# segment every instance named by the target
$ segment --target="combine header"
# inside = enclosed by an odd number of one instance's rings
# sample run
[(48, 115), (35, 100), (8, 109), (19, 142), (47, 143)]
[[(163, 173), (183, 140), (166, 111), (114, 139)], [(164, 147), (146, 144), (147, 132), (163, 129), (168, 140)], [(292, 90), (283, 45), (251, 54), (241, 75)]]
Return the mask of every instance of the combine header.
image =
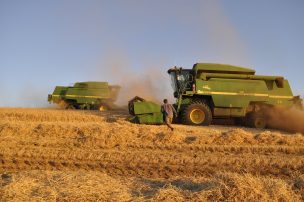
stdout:
[(161, 106), (155, 103), (150, 101), (146, 101), (146, 100), (137, 96), (130, 100), (128, 104), (129, 112), (133, 117), (132, 116), (131, 122), (135, 123), (146, 124), (162, 124), (163, 122), (163, 115), (161, 111)]

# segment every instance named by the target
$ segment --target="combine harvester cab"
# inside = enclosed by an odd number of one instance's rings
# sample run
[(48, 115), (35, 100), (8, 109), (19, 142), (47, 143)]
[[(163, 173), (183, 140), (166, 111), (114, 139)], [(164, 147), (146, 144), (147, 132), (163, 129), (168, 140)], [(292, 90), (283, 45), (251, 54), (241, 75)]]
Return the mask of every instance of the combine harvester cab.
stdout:
[(150, 101), (146, 101), (146, 100), (137, 96), (128, 102), (129, 114), (133, 116), (130, 121), (134, 123), (145, 124), (162, 124), (163, 122), (163, 115), (161, 111), (161, 106), (155, 103)]
[(110, 85), (106, 82), (78, 82), (71, 86), (56, 86), (54, 92), (48, 95), (48, 100), (50, 103), (54, 103), (59, 105), (64, 108), (69, 109), (77, 109), (100, 110), (113, 109), (116, 100), (120, 89), (120, 87), (116, 85)]
[(196, 125), (209, 125), (213, 119), (222, 118), (232, 118), (239, 122), (251, 127), (262, 128), (266, 127), (267, 123), (267, 110), (271, 110), (273, 107), (280, 106), (288, 108), (295, 106), (302, 107), (302, 100), (297, 96), (293, 96), (291, 89), (287, 80), (280, 76), (267, 76), (255, 75), (255, 70), (247, 68), (221, 64), (203, 63), (198, 63), (193, 65), (193, 69), (186, 69), (174, 67), (168, 70), (174, 91), (174, 96), (177, 100), (177, 106), (178, 116), (181, 122), (185, 124)]

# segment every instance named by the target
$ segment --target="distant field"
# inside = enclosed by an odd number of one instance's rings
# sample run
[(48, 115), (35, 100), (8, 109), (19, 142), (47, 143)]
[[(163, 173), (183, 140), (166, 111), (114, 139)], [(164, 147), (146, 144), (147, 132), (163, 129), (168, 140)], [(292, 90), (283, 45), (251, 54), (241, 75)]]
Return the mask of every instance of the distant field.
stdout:
[(147, 201), (237, 201), (241, 200), (258, 201), (304, 201), (304, 135), (281, 132), (276, 130), (264, 130), (227, 126), (196, 127), (192, 126), (174, 125), (176, 129), (173, 133), (165, 125), (153, 126), (132, 124), (125, 120), (129, 115), (124, 111), (101, 112), (93, 111), (82, 111), (47, 109), (20, 109), (0, 108), (0, 201), (6, 200), (27, 201), (33, 200), (68, 201)]

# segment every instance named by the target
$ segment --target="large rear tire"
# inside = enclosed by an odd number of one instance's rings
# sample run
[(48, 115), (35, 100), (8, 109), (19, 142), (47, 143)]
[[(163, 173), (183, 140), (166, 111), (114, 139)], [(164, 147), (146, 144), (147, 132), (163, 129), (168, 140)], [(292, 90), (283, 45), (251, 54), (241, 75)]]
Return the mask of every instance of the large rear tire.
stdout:
[(207, 126), (211, 124), (212, 118), (212, 113), (210, 107), (206, 104), (202, 102), (193, 102), (193, 103), (185, 107), (183, 111), (182, 112), (182, 121), (184, 124), (193, 125), (202, 125)]

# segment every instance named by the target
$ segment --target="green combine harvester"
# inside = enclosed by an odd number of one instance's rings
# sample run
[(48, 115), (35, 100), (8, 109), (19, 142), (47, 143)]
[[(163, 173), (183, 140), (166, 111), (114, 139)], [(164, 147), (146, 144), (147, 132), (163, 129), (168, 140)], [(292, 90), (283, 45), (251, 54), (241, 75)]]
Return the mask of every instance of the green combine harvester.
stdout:
[(176, 106), (177, 106), (178, 117), (181, 122), (185, 124), (196, 125), (209, 125), (213, 119), (220, 118), (232, 118), (248, 126), (258, 128), (263, 128), (267, 126), (267, 112), (276, 106), (302, 108), (302, 100), (297, 96), (293, 96), (291, 89), (287, 80), (280, 76), (269, 76), (255, 75), (255, 70), (247, 68), (239, 67), (230, 65), (206, 63), (198, 63), (193, 65), (193, 69), (186, 69), (174, 67), (168, 70), (168, 74), (170, 75), (174, 92), (174, 96), (177, 100)]
[[(274, 107), (279, 106), (288, 108), (293, 107), (302, 108), (302, 99), (298, 96), (293, 96), (291, 89), (287, 80), (280, 76), (269, 76), (255, 75), (255, 70), (247, 68), (221, 64), (203, 63), (198, 63), (193, 65), (193, 69), (186, 69), (174, 67), (168, 70), (170, 76), (175, 97), (177, 101), (174, 105), (176, 107), (178, 115), (175, 121), (190, 125), (210, 125), (213, 119), (233, 119), (240, 124), (256, 128), (265, 128), (267, 125), (268, 114)], [(161, 118), (160, 106), (154, 103), (155, 107), (150, 107), (150, 103), (144, 100), (135, 99), (136, 102), (132, 101), (129, 105), (129, 111), (135, 118), (135, 122), (148, 124), (156, 122), (160, 123)]]
[(106, 82), (78, 82), (71, 86), (56, 86), (54, 92), (48, 95), (48, 100), (50, 103), (54, 103), (59, 105), (67, 109), (77, 109), (98, 110), (102, 110), (113, 109), (115, 100), (116, 101), (120, 88), (119, 86), (115, 85), (110, 85)]

